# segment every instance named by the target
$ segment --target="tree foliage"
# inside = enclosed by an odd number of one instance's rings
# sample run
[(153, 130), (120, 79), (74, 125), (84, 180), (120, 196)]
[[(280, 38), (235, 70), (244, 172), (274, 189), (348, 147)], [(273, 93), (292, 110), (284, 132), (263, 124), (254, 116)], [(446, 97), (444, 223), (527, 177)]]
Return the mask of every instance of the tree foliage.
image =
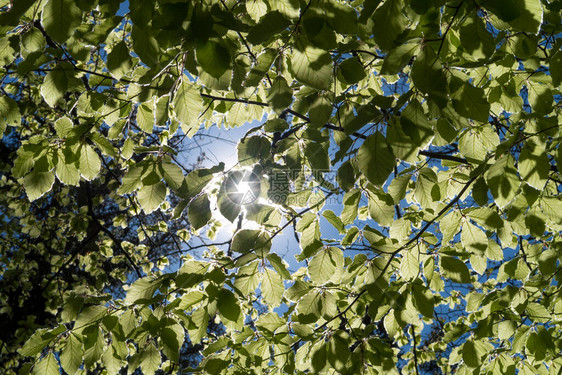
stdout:
[[(276, 373), (441, 373), (534, 374), (558, 373), (562, 368), (561, 318), (562, 204), (560, 199), (562, 42), (561, 1), (540, 0), (222, 0), (218, 1), (20, 0), (0, 2), (1, 142), (0, 359), (3, 373), (59, 374), (135, 372)], [(260, 123), (239, 140), (237, 166), (227, 170), (224, 164), (187, 166), (182, 161), (183, 141), (210, 127), (234, 128), (257, 119)], [(245, 171), (259, 178), (258, 200), (244, 206), (229, 196), (228, 183)], [(275, 250), (277, 237), (290, 230), (298, 241), (300, 269), (293, 270)], [(214, 241), (226, 219), (237, 229), (224, 241)], [(206, 238), (202, 245), (195, 245), (192, 238)], [(202, 257), (190, 252), (204, 248)]]

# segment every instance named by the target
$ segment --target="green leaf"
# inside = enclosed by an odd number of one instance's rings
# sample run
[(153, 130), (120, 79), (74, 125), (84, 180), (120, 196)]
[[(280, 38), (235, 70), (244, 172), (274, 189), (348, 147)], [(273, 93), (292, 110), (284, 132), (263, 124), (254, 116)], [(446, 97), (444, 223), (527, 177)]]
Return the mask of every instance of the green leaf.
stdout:
[(240, 318), (241, 314), (241, 309), (239, 305), (238, 301), (234, 294), (229, 290), (223, 288), (219, 293), (218, 298), (217, 307), (221, 315), (228, 320), (233, 322), (237, 322)]
[(432, 126), (429, 122), (421, 104), (414, 98), (403, 111), (400, 118), (400, 123), (403, 130), (414, 142), (418, 146), (425, 145), (429, 137), (433, 136), (434, 132)]
[(327, 151), (322, 144), (314, 142), (306, 142), (304, 152), (305, 158), (307, 159), (310, 166), (313, 170), (324, 172), (329, 170), (330, 164), (330, 159)]
[(161, 357), (160, 353), (152, 341), (144, 349), (140, 354), (141, 358), (140, 362), (140, 366), (142, 370), (144, 375), (153, 375), (160, 367), (161, 361)]
[(327, 282), (335, 275), (337, 270), (343, 268), (343, 253), (339, 248), (333, 247), (328, 247), (321, 250), (310, 260), (308, 270), (309, 275), (312, 281), (318, 284), (322, 284)]
[(101, 167), (101, 162), (99, 157), (95, 150), (91, 146), (87, 144), (83, 144), (80, 149), (79, 154), (79, 168), (81, 176), (85, 179), (89, 181), (94, 179), (99, 174)]
[(31, 336), (18, 351), (18, 353), (25, 357), (33, 357), (40, 353), (49, 343), (53, 338), (53, 337), (48, 334), (46, 329), (40, 329), (31, 335)]
[(272, 11), (266, 13), (260, 20), (258, 24), (250, 29), (247, 38), (249, 42), (255, 45), (261, 44), (271, 38), (271, 37), (280, 33), (288, 27), (290, 23), (280, 12), (276, 11)]
[(272, 312), (265, 314), (261, 315), (257, 321), (256, 320), (256, 325), (261, 331), (265, 331), (269, 333), (274, 333), (278, 329), (286, 324), (284, 320), (279, 317), (280, 316)]
[(183, 345), (185, 338), (185, 334), (184, 330), (181, 325), (171, 319), (167, 320), (172, 323), (165, 326), (160, 333), (160, 339), (162, 343), (162, 350), (164, 353), (172, 362), (177, 363), (179, 362), (180, 350)]
[(124, 41), (121, 41), (116, 44), (108, 54), (107, 59), (107, 67), (109, 71), (115, 78), (120, 79), (131, 71), (132, 66), (132, 61), (130, 56), (128, 47)]
[(462, 357), (467, 366), (474, 368), (478, 367), (481, 363), (481, 359), (477, 353), (475, 347), (473, 340), (469, 340), (464, 343), (464, 344), (462, 348)]
[(271, 253), (267, 255), (267, 258), (270, 263), (275, 270), (284, 279), (290, 279), (292, 278), (291, 274), (288, 270), (288, 265), (280, 256), (275, 253)]
[(77, 6), (75, 2), (70, 0), (48, 0), (43, 8), (41, 19), (41, 23), (49, 36), (55, 41), (59, 43), (64, 43), (74, 32), (77, 26), (80, 25), (82, 17), (82, 11)]
[(157, 64), (160, 53), (160, 48), (157, 39), (152, 35), (152, 31), (148, 28), (141, 28), (138, 24), (134, 24), (131, 35), (133, 43), (133, 50), (139, 57), (147, 66), (151, 67)]
[(342, 211), (340, 215), (341, 220), (344, 225), (347, 225), (352, 223), (357, 219), (358, 205), (361, 198), (361, 191), (358, 189), (352, 189), (344, 194), (343, 201), (344, 206)]
[(61, 365), (65, 372), (71, 375), (75, 375), (82, 363), (83, 352), (82, 343), (78, 337), (74, 333), (70, 333), (67, 339), (64, 347), (60, 356)]
[(238, 290), (245, 295), (255, 291), (259, 284), (259, 277), (260, 275), (258, 271), (258, 260), (244, 266), (240, 267), (237, 273), (235, 278), (234, 285)]
[(265, 271), (262, 275), (261, 286), (262, 294), (265, 302), (273, 307), (277, 307), (281, 304), (281, 299), (285, 290), (282, 279), (278, 273), (273, 270), (269, 269), (265, 269)]
[(33, 369), (33, 374), (40, 375), (59, 375), (59, 366), (58, 362), (56, 358), (52, 352), (50, 352), (37, 363)]
[(260, 250), (263, 251), (268, 252), (271, 246), (271, 242), (268, 234), (259, 230), (251, 229), (242, 229), (237, 232), (232, 239), (232, 244), (229, 250), (239, 253), (246, 254), (253, 250), (256, 251)]
[(307, 86), (321, 90), (326, 89), (330, 86), (332, 79), (332, 61), (329, 53), (322, 49), (311, 46), (306, 46), (304, 50), (295, 49), (292, 55), (290, 67), (291, 72), (296, 79)]
[(508, 340), (516, 331), (517, 327), (517, 323), (514, 321), (509, 320), (505, 320), (505, 321), (500, 322), (498, 326), (498, 337), (502, 340)]
[(160, 283), (158, 279), (148, 277), (144, 277), (134, 282), (127, 291), (126, 297), (124, 303), (129, 305), (139, 303), (145, 303), (151, 300), (154, 294), (159, 287)]
[(445, 99), (447, 91), (447, 83), (443, 72), (441, 63), (433, 50), (430, 46), (426, 46), (422, 50), (414, 62), (411, 73), (411, 78), (416, 88), (424, 93), (430, 94), (434, 96), (434, 100), (437, 99), (437, 104), (441, 107), (447, 106)]
[(267, 158), (271, 152), (271, 143), (265, 137), (257, 136), (254, 136), (247, 138), (240, 141), (237, 147), (238, 151), (238, 160), (241, 166), (246, 166), (254, 164), (258, 162), (263, 159)]
[(488, 154), (489, 150), (484, 143), (484, 139), (485, 135), (477, 128), (469, 128), (460, 135), (458, 147), (461, 154), (470, 162), (474, 164), (479, 164), (484, 161)]
[(526, 308), (528, 314), (530, 319), (534, 322), (546, 323), (547, 322), (551, 319), (551, 315), (545, 307), (541, 304), (532, 302), (527, 305)]
[(105, 340), (102, 331), (100, 327), (90, 327), (92, 328), (82, 331), (86, 333), (84, 339), (84, 364), (85, 368), (92, 368), (97, 361), (100, 360), (105, 348)]
[(374, 39), (382, 51), (387, 51), (395, 46), (395, 42), (399, 35), (404, 31), (406, 24), (406, 19), (403, 15), (404, 4), (402, 0), (388, 0), (383, 3), (383, 5), (377, 8), (373, 16), (373, 20), (375, 27), (373, 30), (373, 35)]
[(434, 318), (434, 300), (432, 292), (429, 289), (422, 285), (416, 284), (412, 284), (412, 291), (413, 303), (416, 308), (426, 317), (432, 319)]
[(309, 109), (309, 115), (311, 123), (315, 125), (323, 125), (327, 123), (332, 115), (333, 105), (332, 107), (332, 102), (326, 94), (320, 94), (317, 98), (311, 105)]
[(196, 122), (203, 107), (203, 104), (198, 91), (194, 84), (189, 82), (186, 80), (182, 80), (174, 96), (173, 103), (173, 109), (178, 121), (192, 127), (198, 128), (198, 124)]
[(527, 142), (521, 150), (518, 162), (518, 170), (521, 178), (531, 186), (538, 190), (542, 190), (544, 188), (547, 181), (550, 169), (550, 164), (546, 153), (544, 149), (541, 145), (536, 145), (531, 142)]
[(502, 20), (507, 22), (512, 21), (520, 16), (521, 14), (517, 6), (517, 0), (488, 0), (482, 4), (485, 8), (490, 10)]
[(322, 214), (330, 224), (332, 224), (340, 234), (345, 234), (345, 227), (341, 219), (331, 210), (326, 210), (322, 212)]
[(143, 211), (148, 214), (156, 210), (164, 201), (167, 194), (167, 190), (164, 182), (159, 182), (152, 185), (144, 186), (139, 190), (137, 194), (137, 198)]
[(366, 74), (362, 64), (361, 64), (357, 58), (353, 57), (345, 60), (339, 65), (339, 69), (343, 77), (348, 84), (353, 84), (358, 82), (365, 78)]
[(107, 371), (109, 375), (117, 375), (121, 369), (126, 363), (125, 361), (120, 358), (115, 352), (114, 348), (110, 345), (111, 346), (107, 346), (102, 355), (102, 362), (104, 367)]
[(36, 27), (32, 27), (29, 31), (26, 32), (21, 35), (21, 43), (23, 47), (29, 52), (34, 52), (43, 50), (45, 47), (45, 39), (42, 33)]
[(415, 184), (414, 196), (416, 200), (422, 208), (433, 208), (436, 202), (440, 201), (440, 192), (437, 185), (437, 177), (434, 171), (428, 168), (422, 168), (420, 172)]
[(201, 195), (196, 198), (192, 200), (189, 206), (188, 217), (191, 226), (194, 230), (198, 230), (208, 223), (212, 216), (209, 199), (206, 195)]
[(0, 137), (2, 137), (3, 133), (6, 129), (8, 125), (15, 126), (19, 125), (21, 118), (19, 108), (17, 104), (14, 100), (7, 96), (0, 96)]
[(328, 364), (327, 360), (327, 356), (326, 345), (324, 340), (318, 340), (311, 349), (309, 354), (310, 358), (311, 365), (314, 373), (319, 374), (324, 368)]
[(400, 272), (403, 278), (410, 281), (418, 277), (420, 270), (420, 262), (416, 253), (417, 251), (415, 247), (414, 250), (405, 252), (401, 259), (400, 268)]
[(485, 233), (480, 229), (473, 224), (467, 221), (463, 224), (463, 228), (461, 232), (461, 241), (466, 250), (467, 251), (473, 254), (480, 255), (480, 256), (484, 254), (488, 246), (488, 239)]
[(33, 201), (39, 198), (51, 190), (52, 187), (55, 180), (55, 176), (53, 172), (38, 172), (35, 170), (25, 176), (24, 181), (24, 187), (29, 200)]
[(466, 51), (465, 58), (469, 59), (472, 61), (489, 58), (495, 50), (495, 43), (492, 34), (487, 31), (485, 26), (480, 17), (475, 15), (467, 18), (462, 24), (460, 31), (460, 39), (463, 50)]
[(465, 263), (458, 259), (452, 257), (446, 256), (442, 256), (440, 259), (440, 266), (446, 277), (452, 281), (458, 283), (470, 283), (470, 275), (467, 267)]
[(203, 70), (215, 78), (220, 78), (225, 72), (231, 68), (231, 61), (232, 59), (228, 48), (221, 43), (209, 40), (204, 43), (198, 44), (196, 48), (196, 52), (197, 60)]
[(410, 61), (415, 54), (419, 51), (420, 45), (419, 43), (407, 43), (399, 46), (390, 50), (385, 57), (381, 69), (381, 75), (391, 75), (399, 73)]
[(196, 344), (200, 343), (202, 339), (207, 333), (207, 329), (209, 322), (209, 315), (205, 308), (197, 308), (191, 315), (191, 323), (188, 329), (189, 336), (192, 343)]
[(184, 178), (182, 170), (177, 164), (169, 162), (162, 162), (159, 166), (160, 173), (161, 173), (164, 179), (170, 188), (174, 190), (178, 190), (184, 182)]
[(536, 113), (543, 114), (547, 114), (551, 112), (554, 98), (551, 90), (549, 85), (528, 81), (526, 85), (528, 89), (528, 99), (531, 106)]
[(273, 82), (268, 92), (267, 100), (269, 104), (275, 112), (280, 113), (285, 109), (290, 106), (293, 100), (293, 96), (292, 91), (288, 85), (284, 77), (278, 76)]
[(485, 178), (494, 199), (497, 204), (500, 208), (504, 207), (515, 198), (520, 184), (515, 167), (515, 161), (510, 154), (504, 154), (492, 165), (485, 175)]
[(67, 185), (79, 186), (80, 177), (80, 173), (76, 165), (77, 164), (74, 160), (74, 155), (71, 159), (70, 157), (71, 161), (67, 163), (67, 158), (63, 149), (57, 150), (57, 154), (56, 175), (61, 182)]
[(152, 108), (152, 102), (150, 101), (148, 102), (139, 104), (137, 110), (136, 118), (138, 127), (143, 131), (150, 134), (152, 133), (155, 121)]
[(265, 49), (262, 53), (257, 56), (257, 60), (256, 62), (248, 74), (245, 81), (245, 87), (254, 87), (263, 79), (273, 63), (275, 58), (277, 54), (277, 51), (273, 49)]
[[(514, 5), (519, 13), (518, 17), (509, 22), (516, 30), (537, 34), (540, 29), (541, 22), (543, 19), (543, 9), (540, 0), (515, 0)], [(502, 7), (509, 6), (503, 4)]]
[(486, 97), (483, 89), (475, 87), (466, 82), (461, 85), (462, 86), (451, 95), (453, 107), (459, 114), (465, 117), (474, 119), (475, 120), (483, 122), (487, 122), (488, 120), (490, 109), (490, 105)]
[(67, 77), (65, 73), (62, 69), (57, 67), (49, 72), (45, 77), (42, 85), (41, 86), (41, 94), (49, 106), (54, 107), (58, 101), (62, 99), (64, 95), (68, 88), (68, 81)]
[(349, 4), (340, 2), (333, 0), (322, 2), (322, 6), (325, 10), (324, 15), (326, 18), (326, 22), (337, 32), (343, 34), (352, 34), (357, 32), (357, 11)]
[(262, 0), (257, 0), (253, 1), (245, 2), (245, 6), (249, 16), (255, 21), (257, 22), (262, 17), (267, 14), (268, 7), (266, 2)]
[(550, 58), (550, 62), (549, 67), (553, 85), (556, 88), (561, 86), (562, 80), (562, 52), (558, 51)]
[(304, 324), (316, 322), (320, 318), (321, 314), (322, 307), (321, 302), (321, 293), (313, 291), (303, 296), (297, 305), (297, 309), (299, 322)]
[(369, 191), (369, 197), (368, 206), (370, 215), (376, 222), (382, 226), (389, 226), (393, 223), (395, 214), (394, 201), (390, 195), (380, 191)]
[(368, 181), (375, 185), (379, 186), (384, 184), (395, 166), (395, 158), (384, 137), (378, 130), (377, 132), (366, 139), (359, 149), (357, 156), (357, 160), (360, 171), (364, 174)]
[(135, 164), (130, 166), (128, 171), (123, 177), (121, 186), (118, 191), (119, 194), (128, 194), (135, 191), (141, 184), (142, 179), (146, 166), (139, 164)]
[(68, 117), (64, 116), (64, 117), (60, 118), (56, 121), (55, 122), (55, 129), (58, 137), (63, 138), (67, 137), (70, 133), (73, 127), (73, 123), (72, 122)]
[(80, 331), (91, 324), (95, 325), (99, 325), (102, 318), (107, 315), (107, 309), (105, 306), (95, 305), (86, 308), (79, 314), (77, 319), (74, 325), (74, 329)]

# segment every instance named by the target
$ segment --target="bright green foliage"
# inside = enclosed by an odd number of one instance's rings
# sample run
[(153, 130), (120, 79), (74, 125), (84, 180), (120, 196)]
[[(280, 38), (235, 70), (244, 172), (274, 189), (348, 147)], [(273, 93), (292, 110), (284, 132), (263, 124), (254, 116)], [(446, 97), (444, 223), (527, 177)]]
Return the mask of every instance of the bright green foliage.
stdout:
[[(185, 373), (234, 374), (261, 373), (368, 374), (431, 373), (486, 374), (556, 374), (562, 372), (562, 293), (561, 113), (562, 45), (561, 2), (542, 0), (213, 0), (196, 2), (185, 0), (21, 0), (0, 2), (0, 222), (0, 374), (54, 374)], [(236, 145), (237, 161), (187, 164), (184, 149), (208, 128), (232, 128), (256, 121)], [(243, 171), (259, 178), (258, 199), (241, 207), (229, 197), (229, 179)], [(298, 262), (282, 255), (288, 238), (297, 242), (288, 249)]]

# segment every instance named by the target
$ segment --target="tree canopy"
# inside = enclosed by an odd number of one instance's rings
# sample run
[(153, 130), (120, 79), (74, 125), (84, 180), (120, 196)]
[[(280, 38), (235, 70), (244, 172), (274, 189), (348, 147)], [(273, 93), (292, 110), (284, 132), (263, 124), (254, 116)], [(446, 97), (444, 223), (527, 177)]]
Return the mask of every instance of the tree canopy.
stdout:
[[(561, 116), (562, 47), (561, 0), (155, 0), (0, 0), (0, 247), (0, 373), (9, 374), (229, 373), (399, 374), (551, 374), (562, 372), (562, 283)], [(185, 143), (207, 129), (230, 129), (242, 126), (249, 129), (237, 142), (237, 162), (186, 164)], [(294, 241), (296, 260), (283, 258), (278, 238), (287, 232)]]

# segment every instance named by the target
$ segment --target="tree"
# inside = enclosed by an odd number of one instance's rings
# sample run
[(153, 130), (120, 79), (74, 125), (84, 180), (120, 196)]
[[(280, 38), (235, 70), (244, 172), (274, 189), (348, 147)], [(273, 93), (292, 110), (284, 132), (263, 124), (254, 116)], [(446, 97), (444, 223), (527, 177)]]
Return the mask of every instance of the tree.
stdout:
[[(514, 374), (557, 373), (562, 369), (561, 298), (562, 225), (560, 120), (562, 67), (560, 1), (534, 0), (312, 0), (128, 1), (19, 0), (2, 2), (0, 47), (1, 78), (0, 117), (1, 154), (0, 353), (3, 373), (67, 374), (86, 373), (249, 373), (469, 373)], [(233, 128), (256, 119), (260, 123), (239, 140), (237, 166), (186, 165), (182, 156), (183, 142), (210, 127)], [(293, 271), (275, 251), (277, 236), (291, 230), (300, 247), (297, 259), (303, 267)], [(236, 228), (226, 241), (213, 240), (226, 220)], [(193, 257), (191, 250), (205, 249), (203, 256)]]

